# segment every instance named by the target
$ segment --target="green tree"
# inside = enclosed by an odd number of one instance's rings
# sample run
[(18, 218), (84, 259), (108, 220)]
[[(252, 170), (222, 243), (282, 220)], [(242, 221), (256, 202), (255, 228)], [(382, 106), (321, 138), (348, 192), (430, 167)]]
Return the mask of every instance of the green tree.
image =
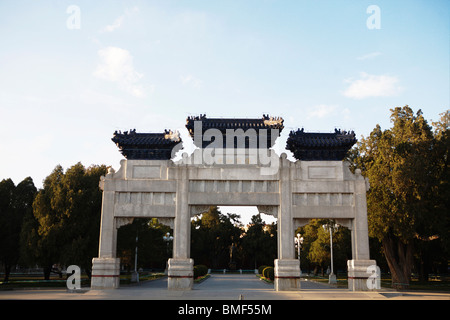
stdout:
[(92, 166), (86, 169), (80, 162), (68, 169), (65, 174), (62, 167), (58, 165), (44, 181), (43, 189), (39, 191), (33, 203), (33, 211), (36, 223), (29, 221), (26, 226), (30, 228), (30, 234), (36, 238), (25, 237), (36, 262), (44, 268), (44, 278), (48, 280), (53, 264), (59, 263), (65, 265), (75, 264), (86, 271), (90, 277), (91, 259), (97, 255), (100, 224), (101, 200), (102, 196), (98, 184), (101, 175), (106, 174), (107, 166)]
[[(121, 264), (125, 265), (129, 271), (134, 270), (135, 258), (135, 251), (137, 245), (138, 251), (137, 269), (142, 268), (165, 268), (166, 261), (170, 256), (170, 244), (164, 243), (163, 236), (168, 232), (170, 232), (170, 228), (159, 223), (156, 218), (142, 219), (144, 218), (134, 219), (133, 223), (123, 226), (118, 230), (117, 253), (121, 260)], [(136, 244), (136, 236), (138, 240)]]
[(11, 250), (11, 245), (13, 244), (15, 224), (14, 195), (15, 185), (11, 179), (10, 179), (0, 181), (0, 262), (4, 265), (5, 273), (4, 281), (8, 281), (10, 271), (15, 259), (14, 254), (14, 250)]
[(432, 186), (428, 201), (432, 207), (430, 211), (435, 212), (421, 225), (425, 226), (418, 235), (415, 241), (415, 255), (416, 271), (419, 275), (420, 281), (428, 281), (428, 275), (430, 272), (439, 273), (447, 273), (448, 261), (450, 254), (450, 190), (449, 177), (450, 173), (449, 166), (450, 134), (450, 109), (441, 114), (440, 120), (432, 123), (434, 130), (434, 136), (435, 140), (432, 154), (435, 172), (435, 180)]
[(252, 261), (255, 269), (260, 265), (267, 265), (267, 263), (263, 262), (265, 259), (263, 250), (264, 242), (264, 229), (263, 231), (264, 223), (260, 214), (251, 217), (250, 225), (247, 230), (244, 237), (242, 242), (244, 253), (248, 260)]
[(32, 204), (36, 191), (33, 181), (29, 176), (16, 186), (11, 179), (4, 180), (0, 182), (0, 260), (4, 266), (5, 273), (4, 282), (8, 281), (10, 272), (12, 267), (19, 262), (20, 254), (20, 236), (24, 218), (32, 212)]
[(439, 221), (437, 224), (439, 238), (442, 243), (442, 248), (448, 257), (450, 253), (450, 153), (450, 110), (447, 110), (441, 114), (441, 119), (437, 122), (432, 122), (435, 129), (436, 149), (435, 166), (437, 170), (436, 184), (435, 185), (432, 194), (434, 198), (432, 200), (436, 211), (440, 213), (438, 217)]
[(66, 242), (64, 249), (61, 253), (61, 263), (68, 265), (74, 264), (85, 270), (89, 277), (91, 272), (92, 260), (98, 253), (101, 208), (102, 202), (102, 193), (99, 187), (100, 177), (105, 175), (108, 168), (104, 165), (98, 166), (96, 165), (85, 168), (80, 162), (67, 170), (65, 174), (62, 182), (65, 188), (66, 200), (64, 209), (66, 214), (65, 237), (64, 242)]
[[(304, 240), (301, 250), (301, 257), (302, 269), (314, 267), (314, 272), (315, 274), (320, 267), (323, 275), (325, 269), (329, 266), (331, 261), (329, 232), (323, 229), (322, 225), (326, 223), (331, 223), (330, 221), (323, 219), (312, 219), (309, 224), (298, 229), (297, 232), (301, 234)], [(334, 257), (336, 257), (336, 242), (337, 238), (336, 233), (333, 235), (334, 249)], [(334, 258), (334, 262), (336, 262), (336, 258)]]
[(276, 226), (273, 230), (273, 225), (265, 231), (266, 224), (262, 219), (260, 214), (252, 215), (250, 224), (242, 239), (242, 248), (248, 264), (247, 267), (255, 269), (262, 265), (273, 265), (273, 262), (277, 255), (276, 246), (277, 239), (276, 238)]
[(414, 260), (414, 246), (424, 240), (437, 235), (440, 229), (439, 222), (447, 213), (436, 207), (436, 193), (440, 192), (442, 178), (446, 166), (442, 162), (431, 127), (424, 118), (420, 109), (415, 115), (412, 108), (406, 107), (391, 109), (391, 120), (393, 127), (383, 131), (378, 124), (367, 138), (362, 138), (353, 157), (354, 164), (362, 170), (363, 175), (369, 178), (370, 188), (367, 194), (369, 229), (370, 235), (379, 239), (382, 243), (383, 249), (392, 277), (393, 286), (397, 288), (408, 288)]
[[(314, 269), (314, 273), (318, 273), (318, 269), (322, 270), (322, 275), (331, 263), (331, 252), (329, 231), (324, 230), (323, 225), (327, 223), (330, 224), (335, 224), (334, 220), (324, 219), (311, 219), (307, 225), (297, 229), (297, 233), (301, 234), (304, 240), (301, 249), (301, 270), (309, 270)], [(350, 231), (346, 228), (341, 226), (333, 232), (333, 265), (336, 274), (338, 270), (346, 270), (347, 260), (351, 259), (351, 236)]]
[(233, 243), (234, 243), (238, 251), (240, 250), (240, 236), (242, 232), (239, 221), (238, 216), (234, 214), (222, 214), (216, 206), (211, 206), (208, 211), (202, 214), (201, 217), (193, 220), (191, 226), (191, 255), (196, 264), (202, 264), (212, 268), (224, 268), (228, 267), (229, 259), (229, 250)]

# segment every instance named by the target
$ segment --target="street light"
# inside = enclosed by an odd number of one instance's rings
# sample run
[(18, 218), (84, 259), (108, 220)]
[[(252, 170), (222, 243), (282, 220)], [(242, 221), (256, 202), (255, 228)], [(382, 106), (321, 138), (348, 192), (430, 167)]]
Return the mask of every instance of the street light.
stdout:
[(338, 230), (339, 226), (338, 224), (334, 223), (335, 224), (330, 223), (328, 224), (326, 224), (322, 225), (325, 231), (329, 231), (330, 233), (330, 243), (331, 263), (331, 272), (329, 276), (329, 282), (330, 284), (334, 284), (337, 282), (336, 277), (335, 273), (334, 275), (333, 264), (333, 246), (332, 235), (335, 230)]
[[(169, 256), (169, 244), (172, 240), (173, 242), (173, 235), (172, 237), (168, 231), (163, 237), (164, 243), (165, 241), (167, 245), (166, 248), (167, 256)], [(168, 261), (166, 261), (166, 272), (168, 269)]]
[(166, 235), (163, 236), (163, 240), (166, 242), (167, 246), (167, 254), (169, 254), (169, 245), (170, 241), (173, 241), (173, 235), (172, 237), (168, 231), (166, 234)]
[(301, 245), (303, 244), (304, 238), (300, 236), (302, 235), (299, 233), (298, 233), (296, 238), (294, 238), (297, 246), (298, 252), (298, 258), (299, 262), (300, 274), (301, 276), (301, 268), (300, 257)]
[(131, 282), (139, 282), (139, 274), (137, 270), (137, 266), (138, 252), (138, 232), (136, 235), (136, 240), (135, 257), (135, 266), (133, 274), (132, 272)]

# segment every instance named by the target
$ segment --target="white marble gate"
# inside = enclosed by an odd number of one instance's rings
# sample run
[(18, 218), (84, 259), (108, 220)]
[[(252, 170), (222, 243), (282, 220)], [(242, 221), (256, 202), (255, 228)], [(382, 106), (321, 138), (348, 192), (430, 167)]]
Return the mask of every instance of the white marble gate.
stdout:
[(278, 257), (275, 261), (275, 290), (300, 290), (300, 270), (298, 261), (295, 257), (294, 234), (297, 227), (308, 223), (311, 218), (329, 218), (350, 229), (352, 236), (352, 260), (348, 261), (349, 290), (367, 290), (368, 267), (377, 263), (369, 258), (369, 246), (366, 198), (367, 183), (358, 170), (355, 175), (349, 171), (347, 163), (342, 161), (289, 161), (284, 153), (279, 157), (270, 149), (272, 159), (276, 159), (273, 172), (261, 174), (262, 170), (267, 169), (267, 163), (246, 161), (229, 164), (195, 164), (194, 159), (201, 150), (197, 150), (190, 156), (186, 155), (176, 163), (171, 160), (122, 160), (118, 171), (110, 170), (100, 183), (103, 194), (100, 241), (98, 258), (93, 259), (91, 289), (117, 288), (119, 284), (120, 262), (116, 255), (117, 228), (131, 222), (137, 217), (155, 217), (174, 228), (174, 245), (173, 256), (168, 262), (168, 289), (189, 290), (193, 285), (193, 261), (190, 257), (190, 225), (192, 216), (206, 211), (210, 205), (225, 206), (257, 206), (258, 211), (278, 217)]

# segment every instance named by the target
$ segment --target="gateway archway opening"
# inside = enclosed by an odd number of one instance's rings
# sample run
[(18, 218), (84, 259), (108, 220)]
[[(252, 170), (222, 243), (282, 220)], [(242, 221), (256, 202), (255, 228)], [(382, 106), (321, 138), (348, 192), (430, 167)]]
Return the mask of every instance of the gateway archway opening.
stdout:
[(191, 256), (194, 261), (195, 265), (204, 265), (213, 273), (255, 273), (255, 269), (262, 265), (273, 265), (277, 255), (277, 229), (276, 218), (259, 212), (257, 208), (252, 206), (210, 206), (207, 211), (192, 218), (191, 239)]
[(162, 224), (155, 218), (134, 218), (127, 221), (117, 229), (117, 256), (120, 260), (120, 281), (124, 283), (133, 282), (137, 282), (141, 280), (150, 279), (162, 276), (165, 272), (167, 275), (167, 262), (173, 255), (172, 241), (166, 241), (166, 234), (173, 235), (173, 230), (168, 226)]
[(311, 219), (306, 223), (296, 228), (296, 237), (295, 241), (296, 252), (295, 256), (299, 261), (302, 277), (320, 278), (329, 278), (333, 284), (335, 279), (347, 281), (347, 261), (352, 259), (352, 252), (351, 231), (347, 225), (338, 224), (335, 219)]

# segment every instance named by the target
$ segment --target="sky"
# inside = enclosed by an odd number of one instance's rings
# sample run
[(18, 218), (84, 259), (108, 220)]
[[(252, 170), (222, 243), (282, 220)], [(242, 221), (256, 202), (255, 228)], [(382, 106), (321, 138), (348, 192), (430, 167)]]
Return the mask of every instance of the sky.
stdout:
[(282, 147), (289, 132), (298, 128), (316, 132), (333, 132), (335, 128), (355, 131), (357, 137), (368, 136), (378, 123), (384, 130), (390, 127), (390, 109), (407, 105), (416, 111), (420, 108), (428, 122), (439, 120), (439, 114), (450, 108), (450, 85), (450, 0), (358, 0), (249, 0), (69, 1), (1, 0), (0, 5), (0, 142), (0, 180), (10, 178), (17, 184), (30, 175), (38, 189), (58, 163), (66, 169), (80, 161), (85, 166), (104, 164), (118, 169), (123, 158), (111, 139), (114, 131), (134, 129), (138, 132), (161, 132), (165, 129), (179, 130), (183, 135), (187, 116), (203, 114), (213, 117), (259, 118), (264, 114), (283, 117), (285, 127), (279, 142)]

